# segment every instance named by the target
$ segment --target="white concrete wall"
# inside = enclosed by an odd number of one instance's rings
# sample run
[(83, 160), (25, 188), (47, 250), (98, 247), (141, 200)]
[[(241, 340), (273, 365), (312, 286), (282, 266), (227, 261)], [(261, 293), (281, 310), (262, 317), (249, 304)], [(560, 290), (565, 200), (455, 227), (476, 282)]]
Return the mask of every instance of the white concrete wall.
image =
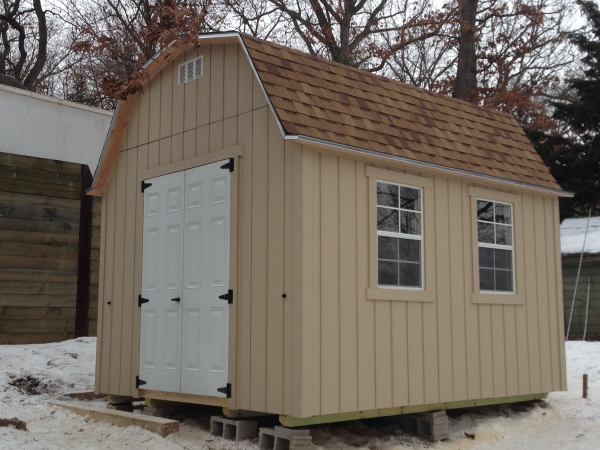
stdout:
[(6, 86), (0, 84), (0, 152), (30, 156), (77, 163), (88, 165), (94, 174), (112, 118), (112, 112), (86, 106)]

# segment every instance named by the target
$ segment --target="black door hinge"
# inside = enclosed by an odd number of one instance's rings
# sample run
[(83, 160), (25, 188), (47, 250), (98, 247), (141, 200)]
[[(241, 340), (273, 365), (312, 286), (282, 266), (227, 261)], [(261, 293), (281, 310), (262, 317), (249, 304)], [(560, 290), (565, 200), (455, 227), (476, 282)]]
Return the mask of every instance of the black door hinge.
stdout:
[(230, 173), (234, 171), (234, 158), (230, 158), (228, 163), (225, 164), (221, 166), (221, 169), (229, 169)]
[(144, 193), (145, 189), (153, 185), (151, 184), (153, 183), (149, 183), (145, 181), (142, 181), (141, 184), (141, 192)]
[(140, 379), (139, 376), (136, 376), (136, 388), (138, 388), (143, 385), (145, 385), (148, 383), (145, 381)]
[(225, 387), (219, 388), (216, 390), (219, 392), (225, 394), (227, 398), (231, 398), (231, 385), (232, 384), (228, 383), (227, 384)]
[(229, 289), (227, 293), (219, 296), (219, 299), (226, 300), (227, 300), (229, 304), (232, 304), (233, 302), (233, 290)]
[(142, 305), (143, 304), (149, 302), (149, 299), (143, 298), (140, 294), (138, 297), (138, 307), (141, 307)]

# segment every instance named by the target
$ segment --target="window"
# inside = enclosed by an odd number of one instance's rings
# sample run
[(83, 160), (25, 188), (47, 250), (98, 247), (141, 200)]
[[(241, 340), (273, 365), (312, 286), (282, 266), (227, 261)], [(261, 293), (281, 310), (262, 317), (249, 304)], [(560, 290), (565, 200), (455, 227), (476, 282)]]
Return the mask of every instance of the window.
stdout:
[(479, 275), (480, 291), (514, 292), (513, 264), (513, 244), (512, 205), (506, 203), (477, 199), (477, 227), (479, 262)]
[(525, 276), (524, 231), (523, 200), (521, 195), (492, 189), (468, 186), (471, 215), (471, 228), (465, 231), (465, 236), (470, 235), (472, 240), (464, 239), (465, 255), (472, 251), (472, 302), (478, 304), (502, 304), (523, 305), (525, 300)]
[(422, 288), (422, 225), (421, 189), (387, 182), (377, 181), (377, 229), (378, 251), (378, 285), (384, 287)]
[(434, 214), (433, 179), (426, 177), (378, 167), (366, 166), (366, 174), (368, 179), (369, 285), (367, 289), (367, 299), (379, 301), (434, 302), (436, 297), (435, 237), (435, 219)]

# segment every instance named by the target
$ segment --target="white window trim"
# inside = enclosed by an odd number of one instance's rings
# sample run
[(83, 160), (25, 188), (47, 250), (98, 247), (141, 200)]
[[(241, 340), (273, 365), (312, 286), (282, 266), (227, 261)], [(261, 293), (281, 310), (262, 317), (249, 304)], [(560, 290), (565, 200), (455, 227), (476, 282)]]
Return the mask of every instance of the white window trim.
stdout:
[[(509, 304), (520, 305), (524, 304), (525, 294), (524, 251), (522, 199), (521, 195), (470, 186), (468, 190), (471, 204), (471, 222), (472, 226), (471, 233), (472, 238), (471, 242), (473, 273), (472, 278), (473, 282), (472, 303), (491, 304)], [(513, 292), (499, 291), (481, 291), (479, 275), (479, 249), (477, 221), (477, 199), (512, 204), (512, 220), (513, 280)], [(496, 248), (508, 248), (505, 246), (497, 246)], [(493, 244), (483, 244), (488, 247)]]
[[(435, 240), (433, 190), (433, 179), (385, 169), (367, 166), (366, 173), (369, 180), (369, 236), (370, 256), (369, 265), (370, 269), (369, 286), (367, 290), (367, 299), (372, 300), (408, 301), (421, 302), (434, 302), (436, 293), (435, 252)], [(377, 218), (377, 181), (421, 189), (421, 272), (422, 287), (412, 287), (378, 286), (378, 241)], [(414, 235), (391, 233), (395, 237), (415, 238)]]

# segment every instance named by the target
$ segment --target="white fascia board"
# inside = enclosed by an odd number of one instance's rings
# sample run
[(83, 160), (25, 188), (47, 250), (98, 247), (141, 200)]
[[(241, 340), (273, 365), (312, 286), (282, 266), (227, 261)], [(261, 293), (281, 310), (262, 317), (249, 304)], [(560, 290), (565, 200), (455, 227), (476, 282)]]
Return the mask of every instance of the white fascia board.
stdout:
[(455, 174), (460, 175), (507, 184), (513, 186), (538, 190), (564, 197), (574, 197), (573, 193), (565, 191), (506, 179), (463, 170), (416, 160), (412, 159), (356, 147), (301, 135), (286, 135), (283, 139), (330, 147), (376, 157), (388, 160), (396, 161), (422, 168), (428, 168)]

